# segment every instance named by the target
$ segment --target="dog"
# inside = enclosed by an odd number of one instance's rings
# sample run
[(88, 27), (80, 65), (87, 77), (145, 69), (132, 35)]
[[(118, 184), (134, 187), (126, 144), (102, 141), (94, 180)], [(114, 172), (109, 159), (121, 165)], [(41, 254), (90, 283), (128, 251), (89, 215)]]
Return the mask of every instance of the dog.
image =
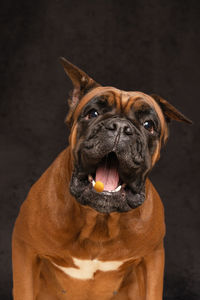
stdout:
[[(159, 196), (147, 176), (159, 158), (161, 149), (168, 137), (168, 125), (171, 119), (191, 124), (190, 120), (164, 99), (157, 95), (150, 95), (135, 91), (128, 92), (109, 86), (101, 86), (80, 69), (62, 57), (61, 62), (65, 71), (73, 83), (73, 90), (69, 99), (69, 111), (66, 121), (71, 128), (68, 147), (62, 152), (33, 186), (22, 206), (14, 227), (12, 239), (13, 279), (13, 292), (14, 300), (137, 300), (161, 300), (163, 291), (164, 255), (163, 241), (165, 234), (164, 209)], [(103, 183), (103, 191), (96, 191), (95, 186), (97, 182)]]

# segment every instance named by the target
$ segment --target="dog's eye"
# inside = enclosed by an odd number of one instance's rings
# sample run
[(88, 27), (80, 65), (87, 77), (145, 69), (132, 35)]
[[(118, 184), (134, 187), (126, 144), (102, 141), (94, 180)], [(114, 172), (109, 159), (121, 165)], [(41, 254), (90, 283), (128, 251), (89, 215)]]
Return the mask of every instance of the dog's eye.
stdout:
[(151, 133), (155, 132), (154, 131), (154, 122), (150, 120), (148, 120), (143, 123), (144, 128), (150, 132)]
[(86, 118), (87, 119), (89, 119), (98, 117), (99, 113), (96, 111), (98, 110), (92, 109), (87, 113)]

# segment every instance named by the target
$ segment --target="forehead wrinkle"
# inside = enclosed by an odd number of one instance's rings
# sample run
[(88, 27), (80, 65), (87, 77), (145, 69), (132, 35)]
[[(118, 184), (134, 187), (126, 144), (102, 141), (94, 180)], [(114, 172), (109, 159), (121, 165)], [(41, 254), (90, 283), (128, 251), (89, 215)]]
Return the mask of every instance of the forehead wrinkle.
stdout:
[(115, 98), (114, 99), (116, 107), (116, 109), (118, 113), (121, 111), (121, 93), (115, 93)]
[[(114, 95), (119, 94), (120, 90), (117, 89), (113, 87), (98, 87), (89, 92), (84, 96), (83, 97), (77, 106), (74, 112), (73, 116), (74, 122), (77, 122), (78, 117), (84, 106), (95, 97), (99, 97), (106, 94), (112, 94)], [(109, 100), (111, 104), (112, 102), (111, 97)]]
[(121, 110), (124, 110), (125, 107), (129, 101), (130, 95), (129, 93), (122, 91), (120, 95), (120, 102)]
[(110, 91), (109, 96), (108, 94), (108, 98), (107, 100), (109, 105), (112, 106), (113, 106), (113, 105), (115, 102), (117, 109), (120, 104), (120, 94), (115, 92), (116, 91)]
[(139, 96), (132, 96), (131, 98), (130, 96), (125, 106), (124, 105), (124, 110), (127, 114), (130, 110), (131, 108), (131, 106), (138, 100), (142, 98)]

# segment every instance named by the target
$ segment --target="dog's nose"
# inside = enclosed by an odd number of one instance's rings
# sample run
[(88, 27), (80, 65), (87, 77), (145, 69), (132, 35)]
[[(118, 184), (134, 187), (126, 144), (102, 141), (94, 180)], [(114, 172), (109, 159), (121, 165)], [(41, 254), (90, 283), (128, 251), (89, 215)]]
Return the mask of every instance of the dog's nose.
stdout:
[(133, 130), (131, 124), (130, 125), (129, 121), (121, 119), (112, 119), (114, 120), (110, 120), (106, 123), (105, 128), (109, 130), (123, 133), (127, 135), (131, 135), (133, 134)]

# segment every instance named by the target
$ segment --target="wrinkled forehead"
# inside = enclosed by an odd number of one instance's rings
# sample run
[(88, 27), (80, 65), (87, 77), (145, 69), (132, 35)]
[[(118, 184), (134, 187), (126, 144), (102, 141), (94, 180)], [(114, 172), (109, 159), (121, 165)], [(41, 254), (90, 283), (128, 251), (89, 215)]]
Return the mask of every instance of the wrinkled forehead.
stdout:
[(76, 122), (82, 110), (87, 104), (88, 103), (94, 99), (98, 99), (98, 98), (102, 100), (105, 99), (110, 106), (115, 106), (117, 111), (127, 113), (130, 109), (135, 108), (133, 109), (138, 110), (140, 107), (145, 105), (150, 107), (154, 109), (156, 112), (161, 122), (161, 128), (162, 126), (162, 122), (164, 127), (164, 117), (162, 112), (159, 106), (153, 98), (146, 94), (141, 92), (135, 91), (125, 91), (112, 87), (97, 87), (85, 95), (81, 100), (75, 110), (74, 115), (74, 121)]

